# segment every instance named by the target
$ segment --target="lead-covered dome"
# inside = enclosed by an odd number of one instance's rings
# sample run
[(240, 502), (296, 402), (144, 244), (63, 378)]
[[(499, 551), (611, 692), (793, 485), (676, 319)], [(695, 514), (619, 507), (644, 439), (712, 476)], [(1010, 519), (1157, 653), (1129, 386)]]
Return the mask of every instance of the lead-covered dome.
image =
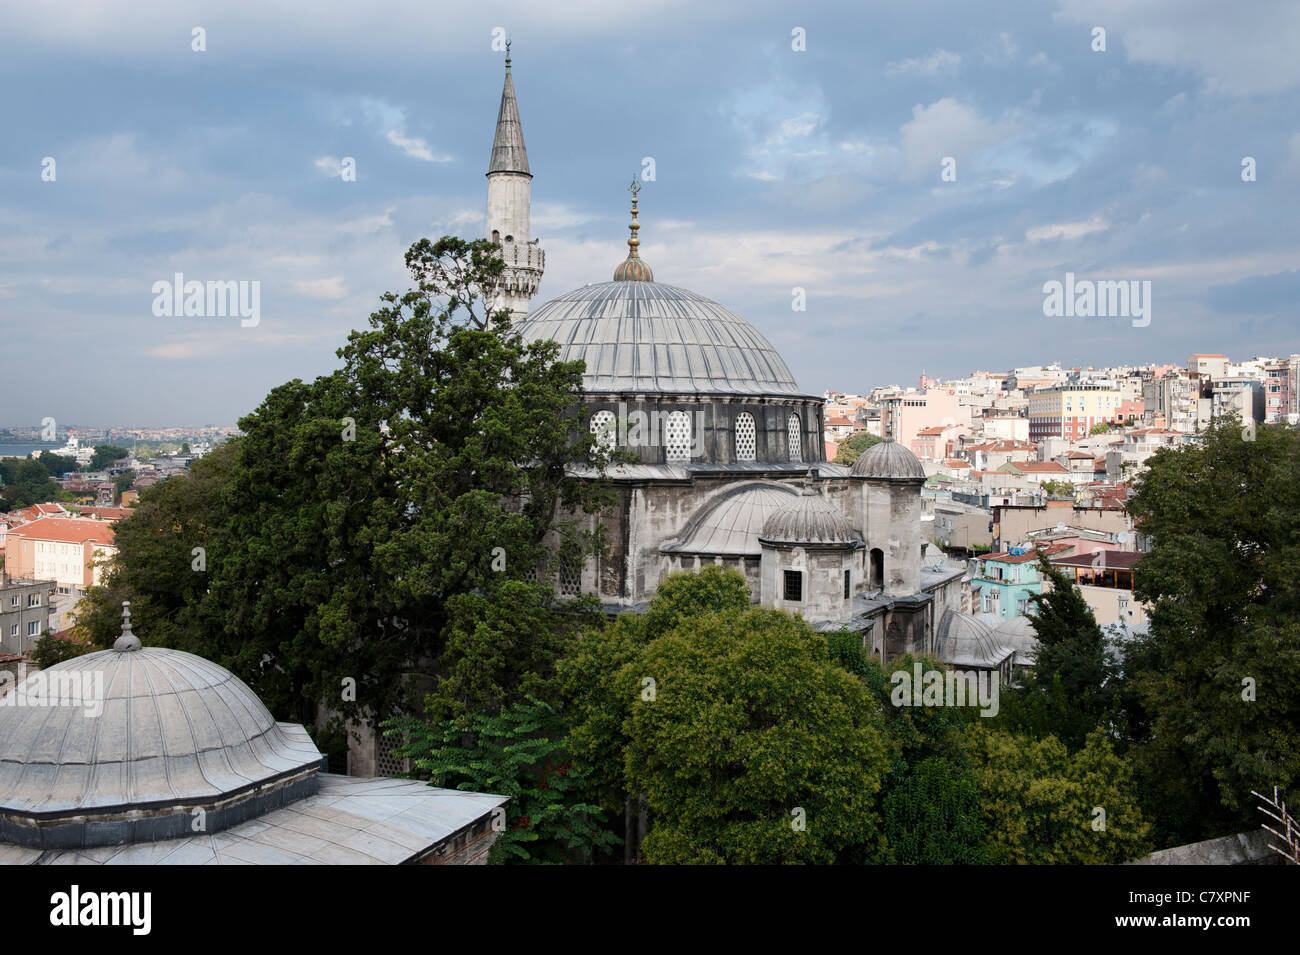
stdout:
[(715, 556), (761, 556), (759, 538), (767, 518), (796, 497), (797, 491), (779, 484), (743, 484), (723, 492), (703, 507), (678, 537), (666, 541), (659, 547), (662, 552)]
[(34, 674), (10, 691), (0, 706), (0, 838), (28, 845), (111, 844), (139, 837), (166, 837), (190, 830), (190, 815), (200, 808), (210, 815), (205, 831), (212, 831), (253, 814), (274, 793), (294, 782), (307, 784), (323, 758), (301, 727), (278, 723), (245, 683), (220, 666), (187, 652), (139, 645), (132, 637), (119, 640), (118, 647), (66, 660)]
[(840, 509), (813, 493), (804, 493), (772, 514), (765, 522), (760, 537), (762, 541), (777, 544), (791, 544), (803, 546), (859, 546), (862, 542)]
[(878, 480), (926, 480), (926, 475), (919, 459), (909, 450), (891, 438), (886, 438), (860, 455), (853, 465), (850, 473), (854, 476)]
[(551, 339), (560, 343), (562, 361), (583, 360), (586, 364), (583, 386), (587, 392), (703, 393), (754, 396), (803, 396), (794, 378), (775, 348), (748, 321), (720, 304), (688, 290), (656, 282), (614, 281), (583, 286), (548, 302), (522, 318), (516, 327), (527, 342)]

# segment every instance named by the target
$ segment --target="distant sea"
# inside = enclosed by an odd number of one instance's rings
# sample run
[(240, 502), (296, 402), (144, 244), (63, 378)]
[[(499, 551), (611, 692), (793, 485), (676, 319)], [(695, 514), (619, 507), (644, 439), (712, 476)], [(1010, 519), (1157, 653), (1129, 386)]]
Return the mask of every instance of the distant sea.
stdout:
[(15, 456), (27, 457), (35, 450), (49, 450), (53, 451), (65, 446), (60, 443), (58, 444), (32, 444), (22, 445), (18, 444), (12, 445), (0, 444), (0, 457)]

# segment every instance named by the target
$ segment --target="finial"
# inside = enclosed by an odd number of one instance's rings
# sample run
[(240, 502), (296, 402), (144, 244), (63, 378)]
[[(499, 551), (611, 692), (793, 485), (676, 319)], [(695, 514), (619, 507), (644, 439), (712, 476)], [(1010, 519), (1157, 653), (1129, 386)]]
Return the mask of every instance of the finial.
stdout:
[(141, 641), (132, 632), (130, 617), (130, 601), (122, 601), (123, 610), (122, 617), (121, 634), (114, 643), (113, 649), (118, 652), (127, 652), (141, 649)]
[(805, 474), (802, 483), (802, 489), (801, 494), (804, 496), (812, 496), (817, 493), (814, 487), (815, 475), (813, 469), (809, 469)]
[(639, 241), (637, 234), (640, 227), (637, 217), (638, 194), (644, 186), (634, 177), (628, 188), (632, 195), (631, 221), (629, 225), (630, 235), (628, 242), (629, 251), (627, 259), (615, 270), (614, 281), (653, 281), (653, 273), (649, 266), (639, 259), (638, 251)]
[(510, 51), (511, 41), (509, 38), (506, 42), (506, 53), (505, 64), (507, 73), (510, 73), (511, 61)]

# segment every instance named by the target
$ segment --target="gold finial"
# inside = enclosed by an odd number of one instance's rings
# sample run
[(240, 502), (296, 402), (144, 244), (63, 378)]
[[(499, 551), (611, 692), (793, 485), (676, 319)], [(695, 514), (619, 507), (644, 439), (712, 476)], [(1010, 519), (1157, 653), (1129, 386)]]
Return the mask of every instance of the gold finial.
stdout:
[(628, 242), (629, 251), (627, 259), (615, 270), (614, 281), (653, 281), (653, 274), (649, 266), (639, 259), (638, 251), (639, 239), (637, 234), (640, 227), (637, 217), (638, 192), (644, 187), (635, 177), (628, 188), (632, 195), (631, 221), (629, 225), (630, 235)]

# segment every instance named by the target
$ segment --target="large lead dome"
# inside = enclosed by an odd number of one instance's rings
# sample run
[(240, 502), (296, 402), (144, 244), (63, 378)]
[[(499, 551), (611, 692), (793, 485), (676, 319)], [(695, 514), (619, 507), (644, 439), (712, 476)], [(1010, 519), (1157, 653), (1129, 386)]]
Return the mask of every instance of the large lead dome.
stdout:
[(754, 396), (803, 395), (784, 361), (769, 342), (750, 323), (722, 305), (691, 291), (654, 282), (616, 281), (585, 286), (554, 299), (532, 312), (517, 327), (526, 341), (554, 339), (561, 345), (561, 361), (585, 361), (584, 390), (591, 392), (709, 393)]

